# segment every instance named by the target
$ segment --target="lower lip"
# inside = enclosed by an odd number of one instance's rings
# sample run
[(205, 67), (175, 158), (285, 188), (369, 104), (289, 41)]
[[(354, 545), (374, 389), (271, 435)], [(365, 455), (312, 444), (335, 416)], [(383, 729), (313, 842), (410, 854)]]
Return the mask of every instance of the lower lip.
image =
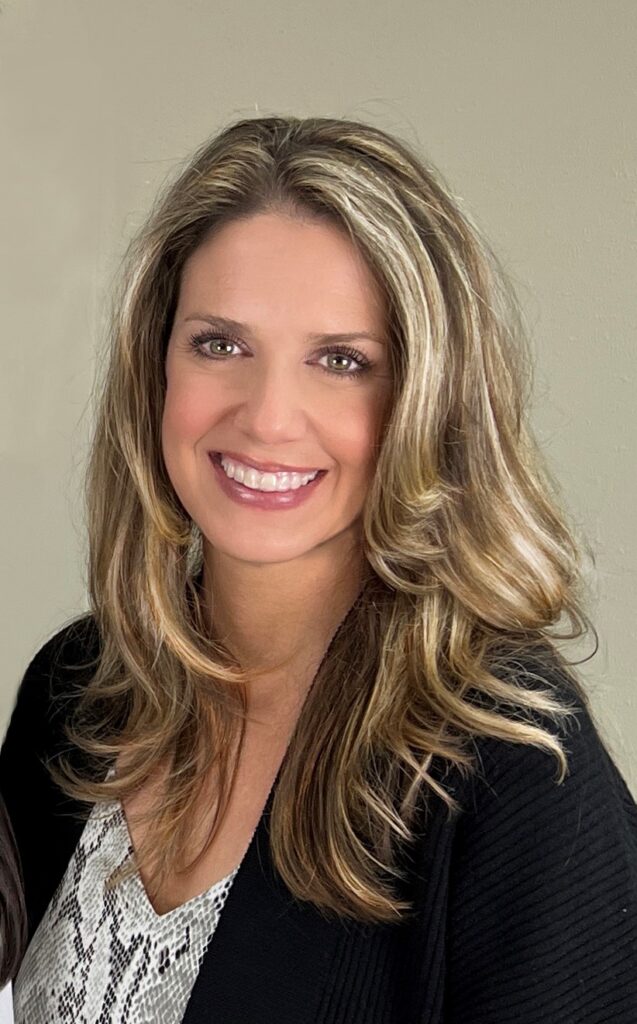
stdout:
[(320, 471), (313, 480), (295, 490), (280, 492), (266, 492), (249, 488), (227, 476), (218, 460), (219, 456), (209, 452), (209, 457), (221, 488), (226, 495), (238, 504), (257, 509), (271, 510), (296, 508), (310, 498), (322, 481), (327, 471)]

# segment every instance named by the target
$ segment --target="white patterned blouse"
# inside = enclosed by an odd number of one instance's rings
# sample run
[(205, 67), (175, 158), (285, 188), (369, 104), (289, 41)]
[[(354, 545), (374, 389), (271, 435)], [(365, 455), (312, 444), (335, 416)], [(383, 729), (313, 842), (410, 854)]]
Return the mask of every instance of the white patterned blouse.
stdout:
[(116, 802), (92, 811), (64, 876), (28, 948), (14, 987), (15, 1024), (114, 1024), (119, 1021), (128, 1024), (180, 1024), (207, 947), (238, 868), (203, 893), (165, 914), (156, 914), (137, 871), (113, 887), (106, 886), (107, 878), (133, 854), (131, 839), (121, 804)]

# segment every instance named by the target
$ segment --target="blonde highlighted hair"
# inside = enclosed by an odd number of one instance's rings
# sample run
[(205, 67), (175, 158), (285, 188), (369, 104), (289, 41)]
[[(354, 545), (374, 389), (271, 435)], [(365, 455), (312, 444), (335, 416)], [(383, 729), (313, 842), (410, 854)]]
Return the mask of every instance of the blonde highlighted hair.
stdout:
[[(233, 123), (202, 147), (160, 198), (130, 250), (114, 312), (110, 359), (103, 380), (87, 478), (90, 598), (100, 637), (100, 656), (93, 677), (82, 693), (68, 734), (98, 771), (81, 771), (68, 760), (58, 774), (68, 792), (90, 802), (127, 797), (163, 765), (167, 781), (142, 850), (157, 882), (184, 865), (191, 813), (212, 771), (217, 793), (208, 844), (227, 805), (244, 728), (246, 675), (206, 625), (200, 588), (201, 536), (171, 487), (160, 449), (165, 355), (185, 260), (222, 223), (269, 209), (328, 219), (346, 230), (374, 273), (388, 308), (393, 396), (361, 525), (366, 572), (363, 588), (325, 653), (284, 758), (273, 798), (269, 832), (274, 863), (293, 894), (322, 908), (365, 921), (393, 920), (410, 909), (398, 893), (400, 848), (411, 841), (418, 804), (426, 798), (455, 802), (441, 780), (440, 765), (471, 772), (473, 738), (482, 736), (538, 746), (555, 756), (562, 779), (568, 767), (559, 737), (549, 724), (570, 714), (540, 670), (531, 686), (516, 674), (527, 653), (570, 674), (555, 639), (580, 637), (591, 625), (582, 610), (580, 554), (525, 419), (529, 363), (516, 303), (486, 242), (437, 174), (405, 144), (371, 125), (330, 118), (263, 117)], [(116, 775), (104, 770), (123, 754)]]

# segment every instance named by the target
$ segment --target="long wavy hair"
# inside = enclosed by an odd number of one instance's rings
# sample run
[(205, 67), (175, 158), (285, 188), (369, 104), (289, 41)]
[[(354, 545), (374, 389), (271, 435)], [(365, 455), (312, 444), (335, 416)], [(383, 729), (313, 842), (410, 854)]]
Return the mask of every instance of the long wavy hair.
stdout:
[[(393, 396), (361, 522), (365, 584), (330, 643), (310, 689), (279, 772), (269, 823), (273, 861), (292, 893), (322, 909), (365, 921), (391, 921), (409, 912), (410, 903), (399, 894), (399, 850), (413, 839), (418, 806), (429, 797), (456, 807), (439, 766), (468, 775), (475, 765), (472, 743), (478, 736), (537, 746), (556, 756), (559, 782), (569, 767), (558, 731), (550, 726), (574, 711), (551, 686), (540, 666), (556, 663), (579, 686), (559, 647), (590, 629), (583, 601), (580, 546), (561, 511), (558, 488), (544, 467), (525, 417), (531, 365), (516, 302), (487, 243), (442, 180), (409, 146), (371, 125), (331, 118), (264, 117), (233, 122), (200, 149), (162, 193), (129, 251), (114, 307), (111, 343), (102, 381), (87, 478), (90, 601), (100, 638), (100, 655), (92, 678), (81, 694), (68, 735), (99, 770), (80, 770), (67, 760), (60, 776), (68, 792), (90, 803), (125, 798), (163, 767), (166, 781), (140, 852), (156, 884), (186, 866), (186, 844), (195, 808), (212, 773), (217, 794), (205, 848), (212, 842), (228, 802), (244, 731), (247, 674), (211, 631), (201, 603), (202, 537), (170, 485), (159, 442), (165, 391), (164, 363), (184, 262), (222, 224), (269, 210), (325, 218), (345, 229), (367, 262), (387, 303)], [(520, 667), (531, 650), (539, 667), (530, 686)]]

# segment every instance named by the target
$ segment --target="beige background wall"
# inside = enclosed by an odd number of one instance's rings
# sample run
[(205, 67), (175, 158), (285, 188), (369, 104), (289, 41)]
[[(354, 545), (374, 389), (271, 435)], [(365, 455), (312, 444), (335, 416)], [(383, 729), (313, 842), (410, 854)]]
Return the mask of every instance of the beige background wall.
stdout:
[(635, 693), (637, 541), (635, 535), (635, 257), (637, 4), (632, 0), (286, 0), (242, 3), (204, 0), (5, 0), (0, 5), (1, 423), (1, 616), (3, 624), (0, 728), (4, 728), (21, 674), (38, 646), (65, 620), (84, 608), (83, 530), (79, 491), (90, 418), (89, 397), (108, 288), (129, 235), (141, 221), (159, 184), (198, 143), (234, 117), (265, 113), (325, 114), (369, 120), (417, 145), (434, 161), (488, 233), (518, 285), (532, 334), (537, 361), (534, 422), (574, 520), (595, 549), (591, 611), (600, 632), (601, 649), (585, 670), (604, 733), (635, 792), (637, 788), (637, 705)]

